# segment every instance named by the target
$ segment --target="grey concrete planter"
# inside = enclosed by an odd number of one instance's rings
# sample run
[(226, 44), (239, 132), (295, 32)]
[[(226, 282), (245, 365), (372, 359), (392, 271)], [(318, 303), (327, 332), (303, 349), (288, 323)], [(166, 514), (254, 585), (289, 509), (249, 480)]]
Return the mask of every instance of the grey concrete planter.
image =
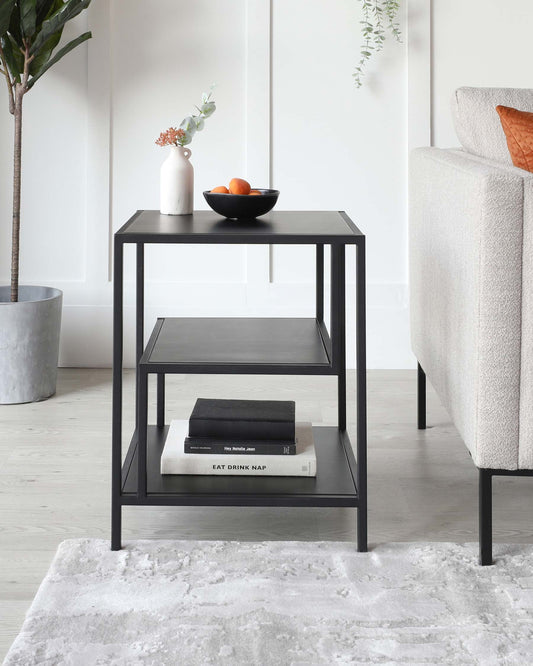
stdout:
[(37, 286), (19, 286), (19, 302), (10, 303), (10, 286), (0, 286), (0, 404), (22, 403), (43, 400), (55, 393), (56, 385), (62, 303), (62, 291), (53, 288)]

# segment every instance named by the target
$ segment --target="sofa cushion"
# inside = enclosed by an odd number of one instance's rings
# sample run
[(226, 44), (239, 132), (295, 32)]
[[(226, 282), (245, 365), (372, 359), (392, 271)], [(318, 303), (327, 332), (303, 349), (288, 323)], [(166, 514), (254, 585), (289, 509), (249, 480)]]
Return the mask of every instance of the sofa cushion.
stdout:
[(498, 105), (496, 109), (500, 117), (501, 123), (507, 139), (507, 143), (510, 155), (514, 166), (533, 173), (533, 113), (519, 110), (509, 107)]
[(506, 137), (501, 125), (496, 106), (500, 105), (512, 107), (519, 110), (533, 112), (533, 89), (503, 88), (483, 88), (463, 87), (456, 90), (452, 100), (452, 112), (456, 133), (461, 144), (467, 152), (499, 162), (511, 165), (512, 161), (507, 145)]

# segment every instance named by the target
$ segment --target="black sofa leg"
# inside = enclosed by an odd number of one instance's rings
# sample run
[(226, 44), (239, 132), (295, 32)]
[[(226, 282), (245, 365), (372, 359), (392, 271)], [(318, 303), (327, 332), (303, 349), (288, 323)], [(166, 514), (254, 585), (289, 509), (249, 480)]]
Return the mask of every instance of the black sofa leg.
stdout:
[(426, 375), (419, 363), (418, 364), (417, 382), (418, 418), (418, 429), (426, 429)]
[(479, 560), (481, 566), (493, 565), (492, 552), (492, 475), (491, 470), (479, 469)]

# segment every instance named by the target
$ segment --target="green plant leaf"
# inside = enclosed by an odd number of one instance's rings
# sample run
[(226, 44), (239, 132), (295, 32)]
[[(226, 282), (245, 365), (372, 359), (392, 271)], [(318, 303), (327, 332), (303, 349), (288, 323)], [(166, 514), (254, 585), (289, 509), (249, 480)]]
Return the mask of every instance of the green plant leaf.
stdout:
[(62, 6), (48, 17), (43, 23), (40, 31), (37, 35), (30, 49), (30, 55), (32, 55), (40, 50), (48, 40), (54, 34), (64, 27), (67, 22), (74, 18), (90, 5), (91, 0), (67, 0)]
[(49, 17), (53, 13), (59, 9), (64, 4), (64, 0), (37, 0), (37, 26), (40, 27), (45, 19)]
[(24, 69), (24, 59), (16, 43), (9, 34), (5, 34), (0, 40), (7, 65), (12, 76), (18, 84), (19, 83)]
[(35, 34), (37, 15), (36, 0), (19, 0), (20, 17), (22, 33), (27, 37), (31, 37)]
[[(57, 46), (61, 38), (63, 31), (63, 27), (48, 39), (43, 45), (30, 64), (29, 72), (31, 76), (35, 76), (51, 57), (54, 50)], [(43, 21), (49, 16), (54, 13), (63, 6), (65, 0), (37, 0), (38, 13), (37, 16), (37, 24), (39, 29)]]
[(3, 36), (7, 31), (9, 27), (11, 18), (15, 4), (15, 0), (2, 0), (0, 3), (0, 36)]
[(41, 68), (47, 63), (51, 56), (53, 51), (57, 46), (62, 36), (63, 28), (56, 33), (54, 33), (35, 56), (30, 65), (29, 71), (31, 76), (37, 75)]
[(42, 75), (68, 53), (79, 45), (92, 37), (91, 32), (86, 32), (70, 42), (58, 51), (41, 69), (33, 78), (31, 78), (27, 86), (29, 90)]
[(18, 48), (23, 48), (23, 39), (20, 24), (20, 13), (18, 4), (16, 3), (11, 15), (11, 19), (9, 27), (9, 32), (18, 46)]

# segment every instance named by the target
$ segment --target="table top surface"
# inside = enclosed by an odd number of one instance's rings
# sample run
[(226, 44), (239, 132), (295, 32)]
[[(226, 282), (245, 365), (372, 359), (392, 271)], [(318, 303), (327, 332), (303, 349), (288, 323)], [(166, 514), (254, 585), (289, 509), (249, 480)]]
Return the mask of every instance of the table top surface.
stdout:
[(124, 226), (115, 233), (117, 240), (124, 242), (144, 242), (148, 243), (167, 242), (200, 243), (243, 243), (252, 244), (279, 243), (308, 244), (325, 243), (356, 244), (364, 241), (364, 235), (343, 211), (273, 211), (259, 218), (251, 220), (232, 220), (222, 217), (212, 211), (196, 211), (190, 215), (163, 215), (157, 210), (141, 210), (136, 212)]

